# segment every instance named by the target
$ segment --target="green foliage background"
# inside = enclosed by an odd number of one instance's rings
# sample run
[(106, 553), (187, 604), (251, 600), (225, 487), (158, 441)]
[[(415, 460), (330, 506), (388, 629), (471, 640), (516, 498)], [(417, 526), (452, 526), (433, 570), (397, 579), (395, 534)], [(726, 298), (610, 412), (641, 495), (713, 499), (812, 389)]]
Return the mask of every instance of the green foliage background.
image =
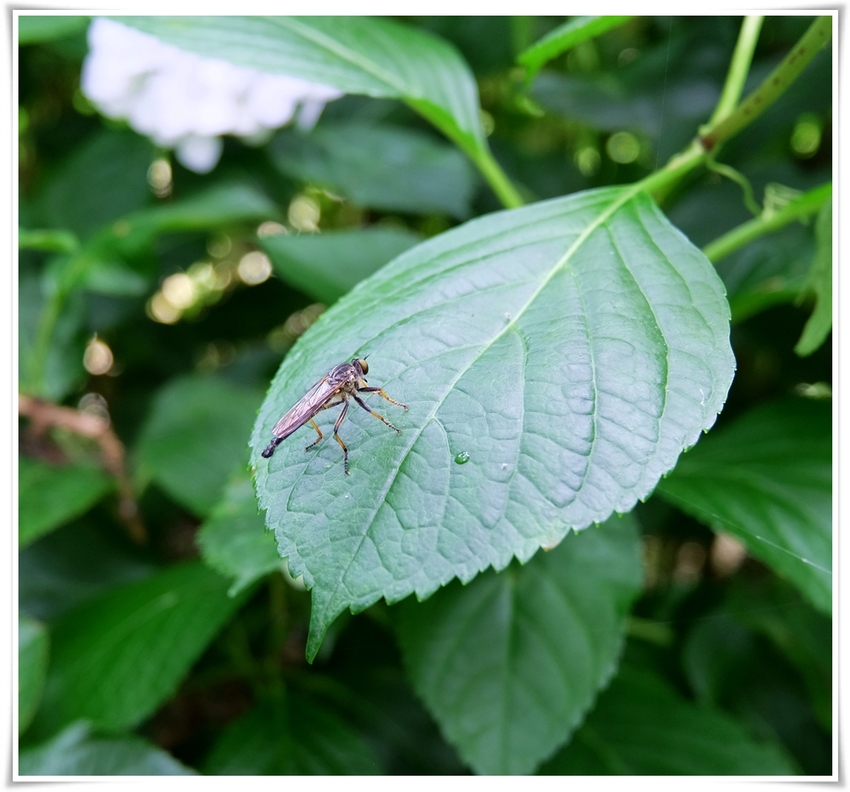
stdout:
[[(19, 480), (19, 770), (20, 775), (288, 774), (591, 774), (830, 775), (832, 771), (831, 46), (825, 45), (759, 118), (722, 141), (712, 162), (690, 142), (764, 80), (813, 24), (811, 18), (657, 18), (426, 17), (398, 20), (138, 17), (124, 21), (178, 46), (257, 68), (327, 82), (345, 90), (309, 133), (285, 127), (259, 148), (228, 139), (216, 170), (202, 177), (174, 163), (169, 193), (156, 196), (148, 169), (163, 152), (121, 123), (100, 118), (79, 90), (87, 18), (19, 18), (19, 313), (21, 417)], [(369, 352), (370, 378), (411, 409), (369, 402), (404, 431), (399, 437), (354, 407), (343, 430), (353, 460), (349, 478), (333, 441), (304, 455), (305, 429), (264, 461), (259, 455), (277, 418), (332, 365)], [(82, 411), (107, 409), (124, 461), (111, 466), (92, 437), (38, 421), (56, 406)], [(149, 307), (166, 278), (182, 272), (195, 278), (196, 302), (172, 325), (154, 321)], [(269, 256), (274, 276), (253, 287), (237, 279), (237, 262), (253, 250)], [(87, 374), (82, 357), (94, 338), (110, 346), (115, 362), (107, 375)], [(595, 361), (593, 401), (580, 391), (589, 358)], [(305, 205), (317, 220), (318, 232), (298, 225)], [(732, 536), (746, 553), (724, 561)], [(289, 234), (257, 233), (270, 220)]]

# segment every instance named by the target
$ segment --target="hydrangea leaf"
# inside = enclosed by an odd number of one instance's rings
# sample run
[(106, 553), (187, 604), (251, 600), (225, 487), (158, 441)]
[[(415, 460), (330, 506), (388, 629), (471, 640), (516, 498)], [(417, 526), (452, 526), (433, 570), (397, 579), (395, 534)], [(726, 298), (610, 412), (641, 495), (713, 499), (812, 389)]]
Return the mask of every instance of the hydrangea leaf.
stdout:
[(524, 566), (512, 567), (503, 574), (484, 573), (466, 586), (453, 583), (422, 604), (408, 600), (399, 608), (398, 631), (405, 664), (414, 687), (436, 719), (447, 738), (476, 772), (483, 774), (528, 774), (568, 739), (615, 670), (623, 644), (626, 617), (632, 601), (639, 593), (642, 577), (639, 540), (633, 518), (612, 518), (600, 527), (569, 536), (553, 552), (539, 552)]
[[(338, 301), (304, 336), (285, 359), (258, 416), (251, 442), (260, 504), (293, 573), (314, 591), (308, 657), (313, 657), (330, 622), (347, 607), (358, 612), (383, 597), (392, 603), (412, 593), (423, 599), (454, 578), (467, 582), (486, 568), (502, 569), (514, 558), (526, 562), (539, 547), (555, 547), (566, 534), (633, 508), (712, 423), (724, 403), (735, 367), (729, 343), (729, 311), (720, 280), (703, 254), (671, 225), (647, 196), (609, 187), (479, 218), (407, 251)], [(344, 475), (341, 448), (331, 440), (303, 452), (316, 436), (308, 426), (279, 447), (269, 460), (260, 457), (279, 418), (334, 365), (370, 353), (370, 381), (410, 408), (408, 413), (372, 394), (365, 397), (403, 431), (399, 436), (353, 404), (342, 433), (351, 453), (351, 476)], [(327, 433), (332, 416), (318, 415)]]
[(749, 735), (735, 719), (718, 709), (697, 706), (683, 698), (661, 677), (649, 671), (624, 665), (610, 687), (599, 698), (598, 704), (568, 746), (541, 769), (541, 774), (570, 775), (789, 775), (799, 771), (787, 751), (776, 740), (758, 740)]
[(486, 143), (479, 115), (477, 88), (472, 73), (452, 45), (434, 36), (392, 20), (363, 17), (209, 17), (120, 17), (115, 20), (139, 29), (183, 49), (274, 74), (284, 74), (331, 86), (348, 93), (404, 100), (466, 150), (484, 148)]

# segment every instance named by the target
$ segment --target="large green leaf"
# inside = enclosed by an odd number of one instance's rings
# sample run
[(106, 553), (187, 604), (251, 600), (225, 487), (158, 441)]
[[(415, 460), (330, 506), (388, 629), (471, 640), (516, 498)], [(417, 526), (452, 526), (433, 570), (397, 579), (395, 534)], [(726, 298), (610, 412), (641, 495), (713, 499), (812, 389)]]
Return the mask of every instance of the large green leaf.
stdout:
[(22, 456), (19, 460), (19, 521), (18, 525), (19, 541), (21, 547), (62, 524), (84, 513), (107, 493), (115, 488), (115, 482), (96, 465), (51, 465), (36, 459)]
[(698, 707), (682, 698), (665, 682), (653, 673), (624, 666), (568, 746), (542, 769), (547, 774), (594, 775), (787, 775), (798, 772), (787, 754), (778, 743), (754, 741), (729, 715), (707, 707)]
[(163, 775), (186, 775), (195, 774), (193, 770), (180, 763), (165, 751), (136, 736), (98, 737), (91, 735), (89, 727), (83, 723), (74, 723), (45, 744), (21, 750), (19, 764), (19, 776), (131, 775), (138, 776)]
[(475, 174), (467, 158), (457, 149), (420, 132), (403, 128), (354, 121), (334, 124), (323, 123), (308, 135), (293, 133), (279, 135), (270, 147), (273, 159), (281, 170), (292, 177), (328, 188), (359, 205), (381, 210), (425, 214), (446, 214), (460, 218), (468, 218), (475, 185)]
[(264, 516), (257, 511), (256, 500), (251, 482), (246, 469), (240, 465), (238, 473), (230, 481), (224, 494), (198, 532), (196, 541), (205, 561), (224, 575), (235, 578), (230, 590), (232, 595), (244, 589), (256, 580), (281, 566), (281, 560), (276, 550), (273, 537), (265, 531)]
[(376, 774), (381, 772), (380, 761), (370, 746), (356, 730), (322, 702), (287, 689), (285, 696), (264, 701), (229, 727), (214, 746), (204, 768), (207, 774), (230, 775), (297, 775)]
[(318, 234), (278, 235), (260, 238), (260, 243), (269, 255), (276, 272), (280, 277), (306, 294), (328, 305), (334, 302), (363, 279), (418, 242), (421, 238), (412, 232), (392, 228), (372, 227), (367, 229), (330, 231)]
[[(310, 329), (284, 361), (258, 417), (252, 440), (258, 497), (293, 573), (314, 589), (308, 656), (313, 656), (329, 623), (346, 608), (361, 610), (382, 597), (394, 602), (414, 592), (422, 599), (455, 577), (467, 582), (489, 566), (502, 570), (514, 557), (526, 562), (540, 546), (553, 547), (568, 533), (632, 508), (714, 420), (725, 399), (735, 366), (729, 345), (728, 308), (719, 279), (705, 257), (671, 226), (647, 196), (605, 188), (480, 218), (424, 243), (395, 260), (340, 300)], [(303, 448), (316, 437), (308, 428), (280, 446), (270, 461), (260, 457), (279, 418), (330, 366), (369, 352), (372, 380), (411, 409), (406, 413), (373, 395), (366, 397), (404, 431), (400, 437), (354, 405), (342, 433), (351, 450), (351, 476), (344, 476), (340, 446), (328, 441), (305, 454)]]
[(152, 479), (179, 503), (200, 515), (207, 514), (220, 497), (234, 466), (247, 457), (246, 438), (261, 398), (259, 393), (216, 378), (186, 377), (171, 382), (158, 393), (143, 429), (136, 450), (140, 477)]
[(48, 665), (49, 636), (44, 624), (21, 614), (18, 627), (19, 645), (18, 644), (19, 661), (18, 670), (19, 732), (23, 733), (31, 721), (39, 704)]
[(479, 117), (477, 89), (472, 74), (455, 49), (446, 42), (423, 31), (389, 20), (364, 17), (167, 17), (120, 17), (115, 20), (135, 27), (181, 48), (266, 72), (295, 76), (337, 88), (347, 93), (401, 99), (409, 104), (465, 149), (480, 149), (486, 145)]
[(772, 567), (779, 575), (793, 582), (820, 611), (831, 612), (832, 556), (832, 438), (831, 403), (804, 399), (795, 399), (759, 407), (705, 441), (681, 459), (674, 472), (659, 484), (658, 494), (704, 522), (737, 536), (753, 555)]
[(199, 562), (169, 568), (144, 580), (110, 592), (60, 617), (52, 627), (51, 662), (42, 705), (32, 725), (33, 733), (47, 736), (78, 719), (85, 719), (104, 729), (113, 730), (132, 727), (148, 716), (174, 691), (191, 666), (222, 626), (244, 600), (244, 596), (229, 598), (226, 580)]
[(600, 527), (568, 537), (550, 553), (538, 552), (529, 563), (498, 575), (490, 571), (464, 587), (456, 582), (423, 603), (405, 602), (400, 609), (398, 625), (401, 648), (412, 683), (441, 726), (449, 742), (476, 771), (483, 774), (527, 774), (564, 742), (583, 718), (597, 692), (614, 673), (622, 645), (625, 620), (631, 602), (639, 591), (642, 578), (638, 538), (632, 518), (612, 518)]

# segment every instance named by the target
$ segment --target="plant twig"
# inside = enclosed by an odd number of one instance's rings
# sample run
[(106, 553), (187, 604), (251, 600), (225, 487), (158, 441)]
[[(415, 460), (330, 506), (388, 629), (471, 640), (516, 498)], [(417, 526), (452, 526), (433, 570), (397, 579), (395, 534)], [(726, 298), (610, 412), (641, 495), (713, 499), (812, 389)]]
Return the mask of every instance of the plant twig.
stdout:
[(19, 394), (19, 414), (30, 419), (32, 433), (42, 435), (50, 428), (61, 427), (75, 434), (93, 439), (100, 447), (103, 467), (117, 481), (119, 489), (119, 517), (125, 525), (131, 538), (141, 545), (147, 541), (147, 533), (139, 514), (138, 508), (125, 467), (124, 447), (105, 419), (44, 400)]
[(792, 222), (816, 214), (825, 203), (831, 199), (832, 185), (829, 183), (813, 189), (802, 195), (798, 199), (771, 213), (763, 213), (757, 217), (738, 226), (712, 242), (703, 249), (704, 254), (715, 263), (756, 238), (777, 230)]
[(732, 112), (724, 118), (708, 125), (701, 133), (699, 140), (707, 151), (711, 151), (748, 125), (783, 94), (790, 84), (794, 81), (830, 38), (832, 27), (832, 17), (819, 17), (813, 23), (787, 56), (771, 74)]

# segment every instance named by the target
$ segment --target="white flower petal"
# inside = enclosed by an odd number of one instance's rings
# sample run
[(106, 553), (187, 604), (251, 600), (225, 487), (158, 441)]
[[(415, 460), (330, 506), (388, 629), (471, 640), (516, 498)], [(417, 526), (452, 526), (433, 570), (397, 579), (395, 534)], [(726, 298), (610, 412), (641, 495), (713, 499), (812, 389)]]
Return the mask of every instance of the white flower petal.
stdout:
[(199, 173), (206, 173), (212, 170), (220, 158), (223, 147), (221, 139), (217, 137), (204, 137), (193, 135), (182, 140), (175, 149), (175, 155), (182, 164), (189, 169)]
[(204, 173), (214, 167), (221, 153), (222, 143), (215, 136), (230, 133), (254, 142), (264, 139), (270, 130), (289, 123), (302, 103), (298, 119), (300, 126), (313, 126), (326, 102), (344, 95), (341, 91), (291, 76), (267, 74), (215, 58), (207, 58), (162, 42), (155, 37), (108, 19), (97, 18), (88, 29), (90, 50), (83, 67), (80, 87), (103, 114), (115, 118), (125, 118), (134, 129), (150, 137), (160, 146), (176, 146), (178, 159), (194, 170)]

